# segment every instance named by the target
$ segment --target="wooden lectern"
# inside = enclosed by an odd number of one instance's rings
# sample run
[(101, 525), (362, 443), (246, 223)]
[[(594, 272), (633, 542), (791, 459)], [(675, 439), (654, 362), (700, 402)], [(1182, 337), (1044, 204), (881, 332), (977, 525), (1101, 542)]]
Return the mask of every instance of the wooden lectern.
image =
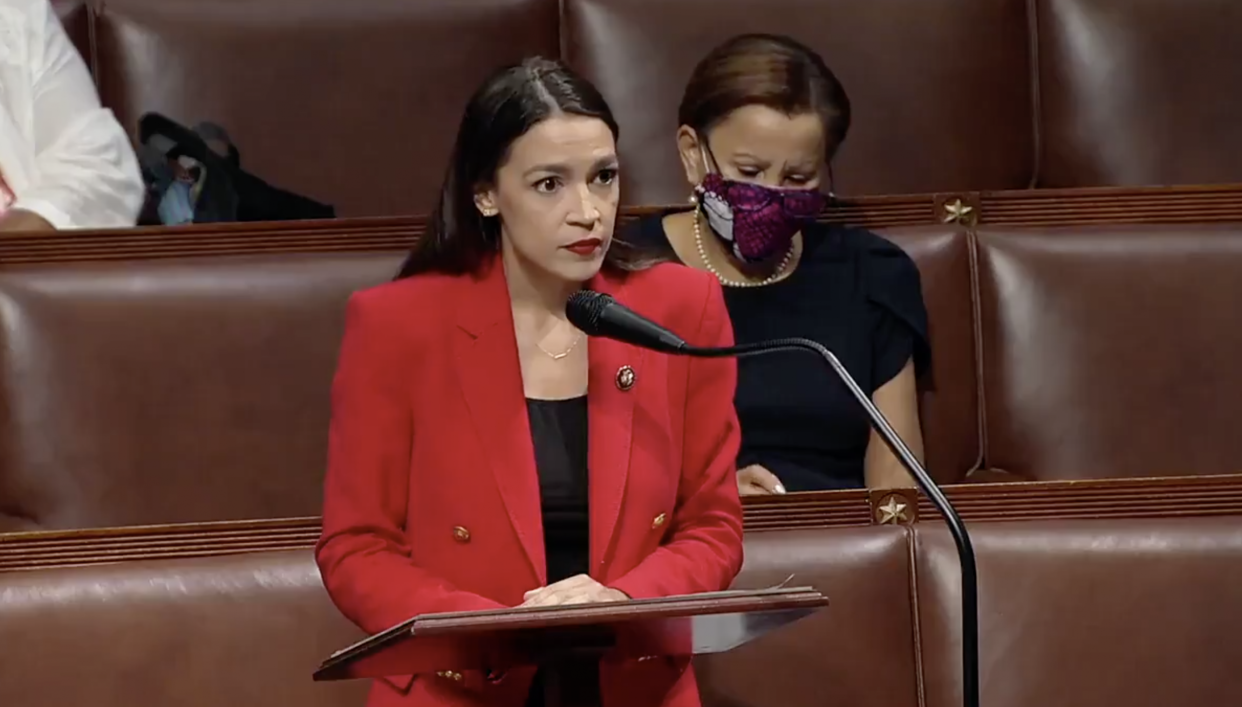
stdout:
[(600, 604), (420, 615), (331, 655), (313, 675), (317, 681), (423, 674), (459, 674), (470, 669), (496, 675), (515, 667), (538, 666), (546, 677), (548, 704), (557, 707), (586, 707), (599, 704), (599, 694), (574, 689), (574, 680), (585, 673), (582, 666), (597, 661), (636, 661), (665, 656), (682, 657), (727, 651), (804, 617), (828, 604), (828, 599), (811, 588), (779, 588), (754, 591), (730, 591)]

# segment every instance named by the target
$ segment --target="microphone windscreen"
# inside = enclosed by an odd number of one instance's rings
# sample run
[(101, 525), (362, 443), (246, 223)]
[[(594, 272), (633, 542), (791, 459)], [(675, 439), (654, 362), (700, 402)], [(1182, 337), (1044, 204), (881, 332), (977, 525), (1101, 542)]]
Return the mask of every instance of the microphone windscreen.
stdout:
[(594, 336), (599, 334), (599, 327), (604, 310), (615, 300), (609, 295), (589, 290), (580, 290), (572, 295), (567, 301), (566, 310), (566, 316), (570, 323), (588, 336)]

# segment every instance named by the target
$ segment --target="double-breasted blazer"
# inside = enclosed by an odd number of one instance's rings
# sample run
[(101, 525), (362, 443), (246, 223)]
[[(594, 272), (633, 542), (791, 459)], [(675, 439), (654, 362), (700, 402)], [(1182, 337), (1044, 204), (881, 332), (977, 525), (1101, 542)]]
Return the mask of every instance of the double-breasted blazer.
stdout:
[[(519, 605), (526, 591), (546, 584), (540, 493), (508, 290), (502, 267), (496, 261), (479, 276), (418, 275), (356, 293), (348, 302), (344, 337), (334, 380), (322, 534), (315, 553), (327, 591), (341, 612), (371, 634), (423, 613), (494, 609)], [(732, 360), (676, 357), (609, 340), (588, 339), (589, 528), (591, 577), (636, 599), (724, 590), (731, 584), (742, 563), (742, 518), (734, 471), (740, 436), (733, 404), (737, 367)], [(636, 273), (599, 275), (588, 284), (698, 345), (723, 346), (733, 342), (720, 284), (711, 276), (680, 265), (662, 264)], [(470, 670), (395, 678), (375, 682), (368, 705), (489, 705), (521, 707), (532, 671), (515, 671), (497, 682)], [(601, 688), (606, 705), (697, 707), (698, 693), (687, 661), (657, 660), (601, 667)]]

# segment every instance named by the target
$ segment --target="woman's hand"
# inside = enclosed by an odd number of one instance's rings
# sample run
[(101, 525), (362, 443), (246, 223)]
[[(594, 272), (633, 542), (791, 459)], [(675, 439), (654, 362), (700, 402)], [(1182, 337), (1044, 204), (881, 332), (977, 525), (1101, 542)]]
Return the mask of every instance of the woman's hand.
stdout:
[(737, 471), (737, 481), (739, 494), (744, 496), (751, 495), (779, 495), (787, 492), (777, 476), (759, 464), (753, 464)]
[(56, 230), (49, 222), (34, 213), (18, 209), (13, 209), (4, 214), (0, 219), (0, 232), (42, 232)]
[(588, 575), (580, 574), (538, 589), (531, 590), (524, 594), (524, 601), (519, 607), (537, 607), (625, 601), (630, 598), (621, 591), (601, 585)]

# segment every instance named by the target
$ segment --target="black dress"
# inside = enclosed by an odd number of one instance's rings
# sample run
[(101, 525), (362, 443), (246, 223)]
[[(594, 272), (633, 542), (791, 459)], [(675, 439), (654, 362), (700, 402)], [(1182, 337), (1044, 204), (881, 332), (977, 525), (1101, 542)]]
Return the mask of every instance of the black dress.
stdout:
[[(816, 223), (803, 229), (804, 245), (799, 265), (788, 278), (765, 287), (725, 288), (725, 300), (739, 344), (791, 336), (813, 339), (833, 351), (869, 395), (896, 376), (912, 358), (920, 376), (930, 364), (926, 314), (917, 267), (901, 248), (866, 230)], [(809, 354), (791, 353), (741, 359), (735, 402), (743, 434), (737, 468), (758, 463), (774, 472), (789, 492), (862, 487), (870, 426), (864, 413), (826, 364)], [(635, 222), (622, 235), (622, 240), (647, 251), (678, 261), (662, 225), (663, 214)]]
[[(581, 397), (563, 400), (526, 400), (539, 480), (548, 584), (577, 575), (589, 573), (588, 416), (587, 397)], [(545, 702), (545, 682), (543, 673), (537, 673), (526, 703), (528, 707), (541, 707)], [(592, 664), (590, 680), (586, 681), (588, 688), (598, 692), (598, 664)]]

